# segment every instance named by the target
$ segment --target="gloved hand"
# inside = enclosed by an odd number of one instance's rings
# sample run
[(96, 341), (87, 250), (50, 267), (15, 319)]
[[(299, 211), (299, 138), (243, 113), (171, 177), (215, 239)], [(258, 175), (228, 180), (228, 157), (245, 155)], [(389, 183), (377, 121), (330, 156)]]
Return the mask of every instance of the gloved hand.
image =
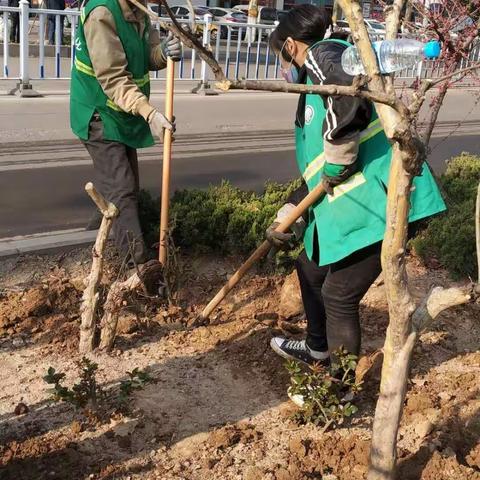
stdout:
[(330, 195), (334, 195), (334, 187), (344, 182), (350, 177), (357, 172), (358, 168), (357, 161), (349, 165), (340, 165), (325, 163), (325, 165), (322, 177), (322, 183), (324, 187), (326, 192)]
[(272, 245), (274, 247), (279, 250), (288, 250), (293, 248), (292, 241), (294, 234), (292, 233), (286, 233), (276, 232), (275, 230), (281, 223), (276, 221), (266, 230), (266, 238)]
[(181, 60), (182, 54), (182, 48), (180, 40), (174, 36), (172, 32), (169, 32), (168, 36), (162, 41), (160, 45), (162, 53), (165, 59), (169, 57), (176, 62)]
[(275, 250), (281, 249), (282, 250), (288, 250), (293, 248), (295, 240), (300, 240), (303, 236), (306, 225), (305, 220), (301, 217), (290, 227), (291, 233), (286, 233), (276, 232), (275, 230), (284, 219), (290, 215), (295, 206), (294, 204), (288, 203), (278, 210), (275, 222), (266, 230), (266, 239), (271, 243)]
[(175, 117), (171, 123), (162, 113), (155, 110), (149, 117), (148, 120), (151, 130), (154, 136), (158, 137), (159, 141), (163, 141), (164, 135), (164, 129), (172, 130), (172, 135), (176, 130)]

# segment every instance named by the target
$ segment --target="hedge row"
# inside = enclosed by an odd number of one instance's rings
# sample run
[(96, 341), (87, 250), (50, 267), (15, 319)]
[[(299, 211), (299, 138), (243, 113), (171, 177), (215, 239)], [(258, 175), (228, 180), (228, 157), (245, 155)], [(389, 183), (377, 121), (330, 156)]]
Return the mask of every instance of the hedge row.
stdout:
[(427, 226), (412, 242), (414, 249), (424, 260), (433, 256), (456, 278), (468, 276), (475, 278), (477, 269), (475, 245), (475, 205), (477, 190), (480, 180), (480, 157), (465, 153), (457, 157), (452, 158), (448, 163), (446, 171), (439, 179), (448, 208), (447, 212), (432, 219)]
[[(174, 193), (171, 204), (171, 216), (173, 224), (173, 238), (176, 246), (206, 250), (214, 250), (223, 254), (245, 254), (253, 250), (264, 238), (265, 231), (288, 196), (299, 184), (298, 180), (287, 184), (267, 183), (263, 194), (257, 194), (240, 190), (225, 182), (218, 186), (212, 186), (205, 190), (184, 190)], [(447, 212), (432, 219), (412, 242), (413, 247), (422, 258), (434, 257), (456, 277), (475, 276), (476, 267), (474, 214), (476, 191), (480, 178), (480, 157), (467, 154), (463, 154), (450, 160), (445, 173), (439, 179), (449, 208)], [(159, 201), (154, 199), (146, 192), (142, 190), (139, 202), (140, 216), (147, 243), (152, 244), (158, 240), (159, 208)]]

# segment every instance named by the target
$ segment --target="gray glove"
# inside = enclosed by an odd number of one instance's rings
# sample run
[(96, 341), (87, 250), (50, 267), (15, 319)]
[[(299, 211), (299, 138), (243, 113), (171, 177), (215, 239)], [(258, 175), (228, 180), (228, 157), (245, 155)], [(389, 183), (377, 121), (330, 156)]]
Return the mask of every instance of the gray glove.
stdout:
[(290, 228), (291, 233), (286, 233), (276, 232), (275, 230), (282, 221), (288, 217), (295, 208), (294, 204), (288, 203), (281, 207), (278, 212), (274, 222), (266, 231), (266, 238), (272, 245), (272, 249), (269, 254), (269, 257), (274, 256), (278, 250), (289, 250), (295, 247), (295, 242), (302, 239), (306, 225), (305, 221), (301, 216)]
[(266, 238), (274, 248), (281, 250), (289, 250), (293, 248), (292, 242), (294, 235), (293, 233), (286, 233), (276, 232), (275, 229), (281, 224), (278, 222), (274, 222), (266, 231)]
[(174, 61), (180, 61), (182, 57), (182, 48), (180, 40), (174, 36), (172, 32), (169, 32), (168, 36), (162, 41), (160, 45), (162, 53), (165, 58), (170, 57)]
[(171, 122), (161, 113), (155, 110), (150, 116), (148, 120), (152, 133), (161, 141), (163, 141), (164, 133), (165, 129), (171, 130), (173, 134), (176, 130), (175, 119)]

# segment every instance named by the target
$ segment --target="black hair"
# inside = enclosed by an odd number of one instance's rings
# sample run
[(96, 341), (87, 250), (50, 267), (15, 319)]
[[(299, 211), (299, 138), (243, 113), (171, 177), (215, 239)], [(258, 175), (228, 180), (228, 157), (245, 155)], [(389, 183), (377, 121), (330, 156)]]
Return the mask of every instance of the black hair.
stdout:
[[(279, 52), (282, 48), (287, 38), (290, 37), (295, 40), (302, 42), (310, 46), (323, 39), (328, 28), (332, 23), (331, 17), (327, 10), (323, 8), (308, 4), (304, 4), (293, 8), (284, 16), (270, 36), (270, 46), (274, 51)], [(286, 51), (281, 54), (288, 61), (292, 60)]]

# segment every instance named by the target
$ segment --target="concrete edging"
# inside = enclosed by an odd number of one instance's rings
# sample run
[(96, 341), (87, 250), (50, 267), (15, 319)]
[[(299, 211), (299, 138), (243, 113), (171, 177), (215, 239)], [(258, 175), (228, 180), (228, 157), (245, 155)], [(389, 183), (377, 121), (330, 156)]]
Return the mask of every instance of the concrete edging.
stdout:
[(82, 229), (70, 229), (29, 235), (5, 238), (0, 238), (0, 258), (36, 252), (45, 252), (69, 247), (89, 244), (94, 243), (97, 234), (97, 230), (89, 231)]

